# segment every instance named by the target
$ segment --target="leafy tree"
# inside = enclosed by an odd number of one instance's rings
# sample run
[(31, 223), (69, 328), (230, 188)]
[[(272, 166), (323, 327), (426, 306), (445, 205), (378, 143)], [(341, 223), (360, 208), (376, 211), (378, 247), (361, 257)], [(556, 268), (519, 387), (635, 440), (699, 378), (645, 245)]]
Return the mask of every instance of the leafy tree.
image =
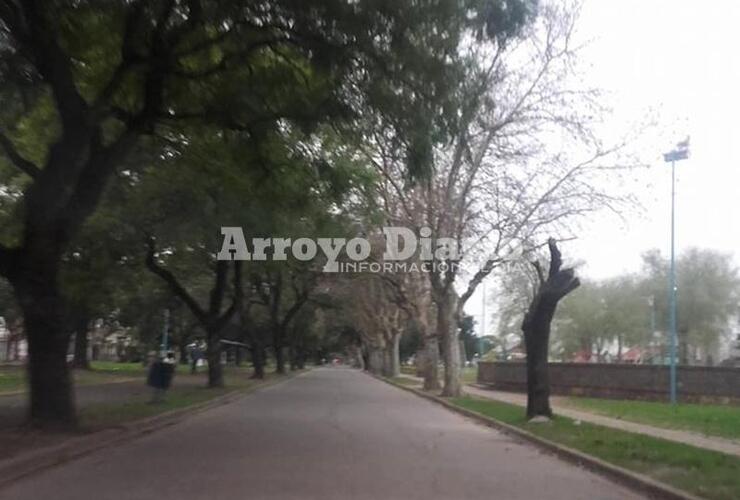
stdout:
[[(462, 26), (474, 19), (480, 27), (499, 32), (498, 24), (518, 15), (519, 10), (490, 9), (477, 16), (479, 4), (442, 0), (430, 4), (407, 1), (385, 3), (312, 0), (269, 0), (248, 3), (205, 0), (174, 1), (48, 2), (0, 2), (0, 90), (3, 102), (11, 102), (0, 118), (0, 146), (4, 152), (3, 173), (11, 165), (16, 171), (2, 180), (14, 196), (4, 196), (3, 209), (12, 223), (0, 249), (0, 274), (11, 282), (24, 316), (30, 349), (31, 420), (40, 425), (75, 425), (76, 415), (65, 355), (70, 334), (65, 326), (65, 304), (59, 273), (71, 241), (98, 204), (106, 184), (145, 141), (155, 155), (167, 155), (170, 138), (160, 139), (160, 131), (182, 122), (197, 121), (245, 131), (257, 137), (286, 118), (308, 128), (319, 118), (349, 117), (373, 106), (395, 111), (400, 125), (421, 122), (430, 108), (418, 105), (420, 95), (429, 94), (435, 102), (447, 95), (451, 56), (457, 48)], [(423, 132), (408, 140), (409, 171), (418, 173), (429, 150)]]
[(648, 347), (652, 342), (649, 298), (646, 294), (643, 285), (635, 276), (626, 275), (596, 282), (588, 280), (583, 281), (581, 288), (564, 300), (556, 324), (553, 347), (557, 347), (556, 355), (565, 360), (571, 359), (572, 355), (580, 351), (590, 353), (595, 352), (598, 360), (603, 360), (603, 355), (612, 343), (616, 342), (617, 347), (616, 358), (620, 362), (625, 347)]
[[(723, 335), (728, 332), (730, 318), (737, 313), (740, 296), (740, 277), (730, 255), (707, 249), (691, 248), (680, 255), (677, 261), (677, 331), (679, 343), (680, 363), (689, 364), (699, 359), (705, 362), (715, 361), (709, 358), (716, 349)], [(660, 329), (667, 332), (669, 323), (668, 291), (667, 286), (668, 282), (669, 262), (656, 249), (643, 255), (645, 273), (644, 294), (653, 298), (655, 306), (657, 323)], [(666, 336), (665, 345), (669, 344)]]

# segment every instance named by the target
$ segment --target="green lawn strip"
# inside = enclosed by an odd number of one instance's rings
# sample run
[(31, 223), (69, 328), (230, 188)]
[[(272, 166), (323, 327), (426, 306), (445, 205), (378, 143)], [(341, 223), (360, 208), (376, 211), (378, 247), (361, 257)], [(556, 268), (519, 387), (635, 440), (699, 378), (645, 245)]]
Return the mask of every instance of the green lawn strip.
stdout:
[(461, 377), (464, 384), (469, 384), (477, 382), (477, 367), (473, 366), (474, 367), (467, 367), (463, 368)]
[(731, 499), (740, 498), (740, 458), (691, 446), (586, 423), (575, 424), (573, 420), (563, 417), (556, 417), (550, 424), (529, 424), (526, 420), (522, 407), (501, 402), (469, 397), (450, 399), (453, 404), (520, 428), (538, 436), (593, 456), (615, 465), (646, 475), (654, 479), (699, 496), (711, 499)]
[[(469, 384), (473, 383), (477, 381), (477, 367), (464, 367), (461, 372), (461, 379), (464, 384)], [(401, 365), (401, 373), (406, 375), (417, 376), (416, 367), (408, 365)]]
[(401, 368), (401, 373), (408, 375), (416, 376), (416, 367), (412, 365), (402, 365)]
[[(76, 386), (103, 384), (122, 381), (126, 381), (139, 378), (145, 380), (147, 371), (146, 367), (140, 363), (123, 363), (108, 361), (92, 361), (90, 370), (72, 370)], [(10, 366), (0, 366), (0, 393), (10, 393), (27, 390), (26, 383), (26, 371), (24, 366), (14, 365)], [(224, 367), (227, 373), (232, 372), (247, 375), (253, 370), (245, 364), (240, 367), (230, 366)], [(178, 365), (178, 376), (190, 377), (188, 365)], [(203, 377), (207, 368), (200, 367), (196, 376)]]
[(740, 407), (724, 405), (685, 404), (672, 405), (668, 403), (639, 401), (594, 399), (573, 397), (567, 399), (566, 403), (569, 407), (619, 419), (666, 428), (692, 431), (712, 436), (740, 439)]
[(264, 380), (254, 380), (246, 378), (243, 373), (236, 370), (227, 370), (226, 375), (225, 388), (208, 388), (203, 385), (177, 385), (177, 379), (182, 376), (177, 374), (172, 388), (168, 391), (164, 402), (155, 404), (149, 403), (152, 395), (148, 389), (120, 403), (93, 404), (80, 409), (80, 416), (83, 426), (93, 429), (118, 425), (130, 421), (153, 416), (170, 411), (203, 403), (237, 390), (246, 391), (270, 383), (283, 376), (272, 374), (267, 374)]
[(414, 387), (415, 386), (417, 387), (421, 385), (420, 381), (403, 377), (395, 377), (390, 379), (393, 383), (401, 385)]
[(0, 393), (19, 390), (24, 388), (25, 378), (25, 372), (22, 367), (12, 366), (0, 367)]
[(92, 372), (100, 372), (121, 375), (139, 375), (146, 371), (146, 366), (140, 362), (134, 363), (124, 363), (112, 361), (92, 361), (90, 364)]

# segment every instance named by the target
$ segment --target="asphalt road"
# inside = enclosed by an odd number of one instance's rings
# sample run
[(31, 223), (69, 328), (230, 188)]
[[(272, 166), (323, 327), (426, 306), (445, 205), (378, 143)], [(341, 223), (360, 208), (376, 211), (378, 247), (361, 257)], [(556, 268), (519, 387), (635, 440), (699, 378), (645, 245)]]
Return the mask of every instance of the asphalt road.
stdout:
[(352, 370), (328, 368), (316, 370), (241, 398), (237, 401), (194, 416), (165, 430), (40, 473), (0, 491), (0, 499), (154, 499), (158, 500), (239, 499), (527, 499), (627, 499), (640, 498), (629, 490), (488, 428), (479, 425), (430, 402)]

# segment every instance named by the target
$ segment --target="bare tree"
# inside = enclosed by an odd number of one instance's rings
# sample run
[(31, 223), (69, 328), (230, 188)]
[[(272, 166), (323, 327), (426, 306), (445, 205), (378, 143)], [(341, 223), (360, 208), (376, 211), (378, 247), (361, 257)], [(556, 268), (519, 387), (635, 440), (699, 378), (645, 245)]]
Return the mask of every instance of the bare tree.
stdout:
[(598, 104), (598, 91), (572, 87), (576, 49), (572, 41), (578, 12), (576, 8), (549, 3), (543, 5), (536, 22), (526, 29), (521, 38), (508, 44), (478, 42), (467, 47), (468, 75), (460, 89), (459, 118), (453, 140), (435, 147), (433, 176), (415, 186), (404, 186), (402, 180), (402, 157), (397, 139), (384, 128), (376, 132), (365, 151), (382, 176), (381, 203), (392, 221), (399, 221), (435, 242), (448, 241), (430, 257), (429, 290), (436, 307), (436, 334), (442, 342), (445, 367), (443, 396), (460, 395), (460, 358), (457, 330), (465, 304), (483, 280), (503, 264), (528, 258), (546, 232), (569, 238), (576, 219), (603, 208), (619, 211), (629, 196), (614, 191), (613, 179), (635, 164), (622, 158), (627, 141), (621, 140), (607, 147), (596, 137), (596, 119), (606, 112)]

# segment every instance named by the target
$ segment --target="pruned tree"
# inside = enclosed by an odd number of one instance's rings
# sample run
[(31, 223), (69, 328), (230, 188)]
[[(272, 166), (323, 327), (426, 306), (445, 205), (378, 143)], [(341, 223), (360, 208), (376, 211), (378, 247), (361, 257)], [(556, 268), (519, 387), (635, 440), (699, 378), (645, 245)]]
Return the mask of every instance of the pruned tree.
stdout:
[(555, 240), (550, 237), (548, 244), (550, 259), (549, 268), (546, 275), (538, 261), (532, 262), (538, 274), (538, 284), (535, 294), (525, 315), (522, 324), (527, 356), (526, 360), (527, 368), (527, 417), (531, 419), (537, 416), (552, 417), (552, 412), (549, 401), (550, 390), (548, 360), (549, 352), (550, 328), (559, 301), (579, 286), (580, 282), (573, 268), (564, 268), (560, 251)]

